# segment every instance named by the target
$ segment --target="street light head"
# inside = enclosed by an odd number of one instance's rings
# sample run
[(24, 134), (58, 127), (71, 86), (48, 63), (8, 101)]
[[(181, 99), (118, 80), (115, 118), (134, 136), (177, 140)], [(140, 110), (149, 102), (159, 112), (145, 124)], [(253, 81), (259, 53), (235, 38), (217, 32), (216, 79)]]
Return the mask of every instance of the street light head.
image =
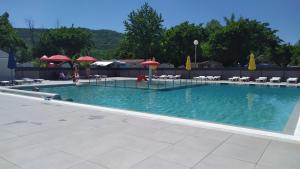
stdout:
[(194, 43), (193, 41), (194, 45), (198, 45), (199, 41), (198, 43), (198, 40), (194, 40)]

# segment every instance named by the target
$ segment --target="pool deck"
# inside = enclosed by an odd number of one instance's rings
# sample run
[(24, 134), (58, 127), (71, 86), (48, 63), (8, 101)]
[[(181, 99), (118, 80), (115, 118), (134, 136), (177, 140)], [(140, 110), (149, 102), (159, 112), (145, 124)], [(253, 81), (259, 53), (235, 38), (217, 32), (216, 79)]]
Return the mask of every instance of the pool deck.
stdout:
[[(300, 165), (300, 140), (284, 139), (291, 136), (280, 135), (283, 137), (265, 136), (253, 133), (233, 132), (229, 130), (223, 130), (206, 126), (190, 125), (150, 115), (137, 115), (126, 111), (107, 109), (94, 106), (86, 106), (74, 103), (67, 103), (62, 101), (46, 100), (39, 98), (0, 93), (0, 169), (7, 169), (190, 169), (291, 169), (298, 169)], [(53, 85), (58, 82), (46, 82)]]

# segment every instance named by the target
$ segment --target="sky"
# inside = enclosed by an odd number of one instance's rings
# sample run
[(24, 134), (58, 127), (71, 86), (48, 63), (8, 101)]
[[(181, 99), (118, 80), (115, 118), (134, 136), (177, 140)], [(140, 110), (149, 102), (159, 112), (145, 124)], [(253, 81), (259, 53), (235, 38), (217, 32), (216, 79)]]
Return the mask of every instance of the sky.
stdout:
[(24, 28), (28, 27), (25, 20), (33, 20), (35, 28), (53, 28), (58, 26), (71, 26), (73, 23), (75, 27), (84, 27), (92, 29), (108, 29), (120, 32), (124, 32), (124, 26), (123, 21), (127, 19), (128, 14), (133, 10), (140, 8), (147, 1), (157, 12), (162, 14), (164, 21), (163, 25), (166, 29), (186, 21), (197, 24), (206, 23), (212, 19), (216, 19), (224, 23), (224, 16), (230, 17), (233, 12), (237, 17), (242, 16), (248, 18), (270, 23), (270, 28), (280, 31), (276, 34), (287, 43), (295, 44), (300, 38), (300, 0), (147, 0), (149, 1), (141, 0), (0, 0), (0, 14), (7, 12), (10, 14), (10, 20), (13, 26)]

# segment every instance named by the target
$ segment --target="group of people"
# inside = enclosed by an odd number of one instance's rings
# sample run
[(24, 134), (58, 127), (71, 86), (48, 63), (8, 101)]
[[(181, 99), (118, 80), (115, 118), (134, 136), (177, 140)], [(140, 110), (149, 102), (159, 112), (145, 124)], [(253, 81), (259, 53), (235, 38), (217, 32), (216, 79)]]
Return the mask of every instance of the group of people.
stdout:
[[(74, 70), (72, 75), (71, 77), (73, 82), (77, 84), (79, 81), (80, 76), (79, 75), (79, 66), (78, 64), (74, 64), (73, 67)], [(60, 72), (59, 75), (59, 79), (63, 80), (67, 80), (71, 78), (66, 76), (65, 75), (63, 72)]]

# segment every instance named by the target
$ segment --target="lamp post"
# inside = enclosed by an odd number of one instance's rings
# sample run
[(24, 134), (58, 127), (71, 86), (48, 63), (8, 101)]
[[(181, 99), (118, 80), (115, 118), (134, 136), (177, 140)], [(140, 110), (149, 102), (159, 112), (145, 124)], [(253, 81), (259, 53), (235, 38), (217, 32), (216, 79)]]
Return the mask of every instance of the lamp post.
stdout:
[(197, 46), (199, 42), (197, 41), (199, 40), (194, 40), (194, 42), (193, 42), (195, 46), (195, 65), (197, 68), (196, 64), (197, 66)]

